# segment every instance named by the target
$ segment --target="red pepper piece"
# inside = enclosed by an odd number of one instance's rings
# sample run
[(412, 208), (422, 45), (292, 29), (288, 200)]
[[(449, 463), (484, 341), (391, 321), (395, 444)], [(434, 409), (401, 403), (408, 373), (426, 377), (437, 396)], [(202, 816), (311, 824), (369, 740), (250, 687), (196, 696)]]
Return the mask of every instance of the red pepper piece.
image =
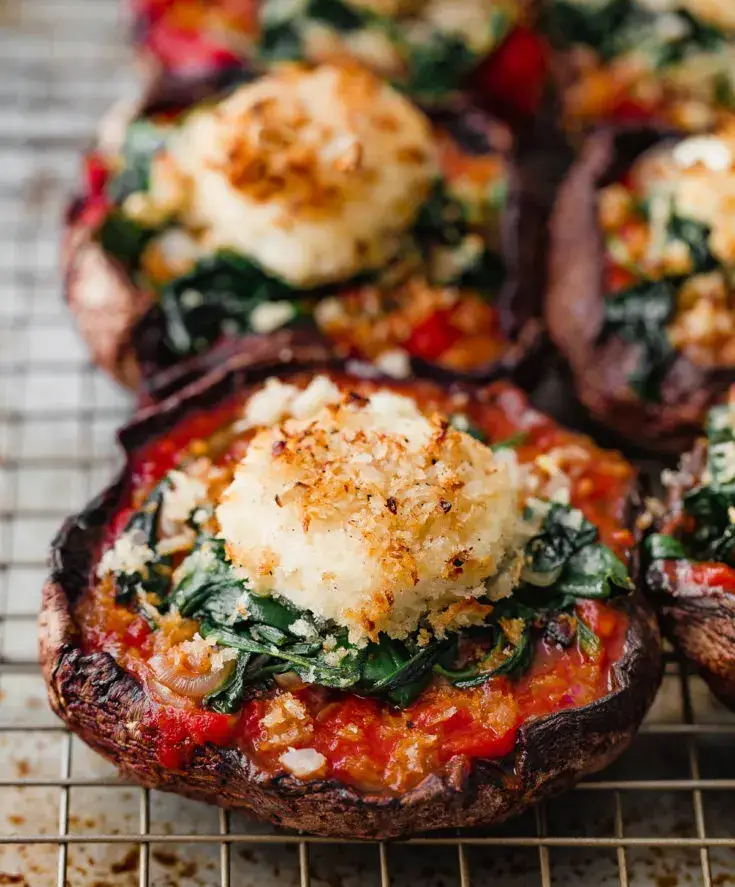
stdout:
[(514, 115), (530, 116), (538, 111), (549, 69), (549, 47), (543, 37), (526, 27), (516, 27), (495, 52), (478, 67), (471, 79), (471, 88), (483, 104), (496, 105)]
[(461, 337), (461, 333), (450, 324), (451, 310), (443, 309), (435, 312), (415, 327), (404, 346), (410, 355), (430, 361), (435, 361)]

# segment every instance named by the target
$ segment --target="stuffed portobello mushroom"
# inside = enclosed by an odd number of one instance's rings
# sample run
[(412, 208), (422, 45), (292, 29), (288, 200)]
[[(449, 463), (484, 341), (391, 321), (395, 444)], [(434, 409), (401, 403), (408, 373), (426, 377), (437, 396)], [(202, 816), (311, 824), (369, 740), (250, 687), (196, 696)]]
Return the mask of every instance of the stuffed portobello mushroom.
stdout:
[(68, 521), (57, 538), (41, 616), (41, 658), (52, 705), (73, 731), (140, 783), (235, 808), (283, 825), (336, 836), (389, 837), (426, 829), (500, 821), (610, 763), (629, 743), (659, 684), (661, 655), (655, 622), (629, 578), (627, 559), (633, 539), (627, 525), (636, 472), (619, 454), (603, 450), (532, 409), (521, 392), (505, 381), (475, 388), (355, 376), (283, 330), (230, 358), (229, 364), (139, 415), (120, 434), (129, 459), (121, 477), (82, 513)]
[(582, 402), (596, 418), (634, 443), (661, 452), (680, 453), (700, 432), (709, 406), (720, 401), (735, 378), (735, 226), (731, 208), (735, 190), (735, 126), (731, 123), (706, 136), (675, 137), (649, 132), (627, 133), (601, 132), (591, 137), (560, 191), (552, 223), (549, 286), (545, 311), (550, 334), (571, 367), (574, 385)]
[(576, 132), (601, 123), (669, 125), (690, 133), (708, 130), (735, 107), (735, 7), (730, 0), (549, 0), (549, 15), (560, 50), (554, 66), (561, 89), (565, 128)]
[(662, 617), (664, 627), (688, 659), (700, 672), (714, 693), (729, 707), (735, 709), (735, 392), (734, 388), (724, 403), (710, 409), (704, 435), (682, 460), (678, 470), (665, 472), (663, 478), (668, 492), (665, 504), (653, 500), (638, 522), (648, 534), (643, 545), (644, 584)]
[(546, 79), (548, 54), (544, 40), (534, 32), (539, 4), (536, 0), (432, 0), (421, 2), (401, 0), (297, 0), (283, 4), (282, 0), (133, 0), (136, 40), (146, 67), (169, 81), (224, 80), (243, 69), (261, 71), (283, 61), (327, 62), (347, 58), (360, 62), (425, 104), (445, 104), (464, 92), (495, 104), (520, 119), (538, 109)]
[(65, 256), (68, 301), (98, 363), (128, 385), (229, 338), (291, 326), (307, 327), (328, 338), (340, 352), (373, 360), (386, 371), (407, 376), (414, 361), (455, 373), (495, 374), (530, 368), (529, 358), (539, 340), (540, 269), (537, 255), (545, 236), (546, 201), (531, 172), (524, 178), (513, 160), (509, 129), (480, 113), (440, 114), (430, 120), (404, 97), (362, 68), (326, 65), (314, 68), (290, 67), (237, 88), (232, 94), (182, 108), (158, 102), (127, 124), (123, 139), (88, 156), (85, 192), (69, 212)]

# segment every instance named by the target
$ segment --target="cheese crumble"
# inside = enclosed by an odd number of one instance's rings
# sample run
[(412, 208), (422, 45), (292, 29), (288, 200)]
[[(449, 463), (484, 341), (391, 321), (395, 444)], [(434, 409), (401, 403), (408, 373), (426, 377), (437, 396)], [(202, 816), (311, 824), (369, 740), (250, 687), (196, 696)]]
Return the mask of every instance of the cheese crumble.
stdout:
[(282, 753), (279, 758), (280, 763), (295, 776), (300, 779), (323, 775), (326, 769), (327, 760), (322, 754), (312, 748), (289, 748), (286, 752)]
[(108, 574), (113, 573), (131, 575), (136, 573), (141, 574), (147, 568), (147, 564), (154, 559), (155, 553), (144, 541), (145, 535), (138, 531), (132, 531), (121, 535), (115, 542), (112, 548), (108, 549), (102, 556), (97, 566), (97, 575), (101, 578)]
[(173, 212), (188, 228), (202, 232), (201, 241), (210, 250), (229, 248), (244, 254), (269, 273), (301, 288), (344, 279), (384, 264), (397, 252), (403, 232), (412, 225), (438, 171), (429, 123), (425, 116), (398, 92), (367, 71), (354, 67), (324, 65), (311, 69), (291, 65), (240, 88), (219, 104), (193, 112), (173, 134), (152, 165), (150, 191), (144, 198), (148, 212), (157, 217)]
[[(354, 644), (377, 638), (380, 631), (401, 638), (413, 631), (425, 615), (441, 632), (449, 628), (446, 611), (453, 606), (459, 624), (466, 624), (471, 607), (459, 606), (482, 596), (499, 573), (517, 575), (508, 565), (518, 559), (516, 542), (520, 513), (519, 495), (507, 467), (486, 445), (455, 429), (439, 416), (423, 416), (412, 399), (381, 389), (367, 398), (342, 392), (326, 377), (317, 377), (305, 391), (272, 380), (259, 395), (273, 400), (272, 423), (258, 428), (216, 511), (231, 562), (248, 577), (255, 594), (275, 594), (314, 614), (347, 627)], [(257, 401), (255, 413), (261, 416), (266, 412)], [(254, 414), (252, 402), (245, 416)]]

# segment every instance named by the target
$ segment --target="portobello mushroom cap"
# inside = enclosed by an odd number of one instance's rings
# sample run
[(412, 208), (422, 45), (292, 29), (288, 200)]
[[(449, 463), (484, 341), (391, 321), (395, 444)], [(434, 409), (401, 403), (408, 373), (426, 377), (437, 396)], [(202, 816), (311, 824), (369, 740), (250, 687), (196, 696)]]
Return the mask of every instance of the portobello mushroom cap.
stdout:
[(593, 418), (631, 442), (658, 453), (680, 454), (700, 434), (707, 409), (719, 401), (735, 379), (735, 367), (708, 367), (697, 365), (678, 352), (661, 383), (661, 402), (644, 401), (630, 386), (629, 379), (638, 364), (642, 346), (624, 341), (616, 335), (603, 336), (605, 295), (603, 280), (605, 247), (598, 215), (597, 190), (622, 175), (640, 155), (673, 133), (654, 129), (608, 129), (600, 130), (589, 137), (560, 187), (550, 224), (549, 269), (544, 313), (549, 335), (568, 365), (576, 395)]
[[(509, 190), (501, 235), (501, 249), (507, 272), (504, 283), (493, 302), (498, 306), (501, 329), (511, 345), (499, 358), (470, 372), (456, 372), (417, 358), (412, 360), (412, 370), (417, 376), (433, 374), (452, 379), (488, 380), (510, 377), (525, 387), (532, 387), (541, 375), (544, 340), (540, 315), (545, 276), (544, 262), (553, 189), (534, 149), (515, 145), (509, 127), (464, 101), (452, 110), (442, 109), (430, 114), (470, 155), (496, 151), (509, 157)], [(83, 217), (84, 199), (81, 195), (72, 200), (66, 212), (61, 254), (65, 299), (92, 354), (93, 361), (127, 388), (143, 391), (157, 374), (178, 364), (193, 362), (180, 376), (186, 379), (220, 360), (209, 361), (206, 354), (187, 358), (178, 357), (166, 344), (166, 321), (152, 294), (138, 287), (120, 262), (103, 250), (96, 236), (96, 228)], [(144, 98), (135, 108), (125, 107), (124, 119), (109, 119), (110, 128), (118, 132), (130, 119), (163, 110), (177, 109), (222, 95), (222, 82), (202, 81), (187, 86), (179, 81), (159, 78), (151, 83)], [(241, 72), (227, 87), (241, 83), (249, 77)]]
[[(72, 730), (137, 783), (242, 810), (260, 819), (321, 834), (368, 838), (388, 838), (428, 829), (495, 823), (519, 813), (538, 800), (569, 788), (584, 776), (605, 767), (628, 746), (659, 685), (661, 671), (660, 640), (653, 615), (638, 592), (621, 603), (631, 619), (621, 659), (613, 666), (615, 689), (594, 703), (529, 721), (519, 731), (515, 752), (503, 759), (456, 766), (443, 776), (431, 776), (399, 798), (364, 793), (331, 779), (304, 783), (289, 776), (272, 777), (258, 769), (238, 748), (203, 745), (181, 769), (165, 769), (155, 757), (155, 730), (140, 726), (146, 700), (145, 689), (106, 652), (84, 653), (72, 607), (88, 586), (95, 552), (119, 503), (128, 478), (128, 466), (115, 483), (64, 525), (54, 543), (51, 577), (45, 585), (40, 620), (40, 656), (51, 705)], [(304, 343), (288, 331), (255, 341), (220, 368), (164, 401), (140, 412), (119, 436), (129, 455), (155, 437), (164, 435), (193, 409), (212, 407), (223, 399), (276, 374), (339, 368), (323, 347)], [(508, 384), (499, 384), (469, 395), (491, 400), (508, 391)]]
[[(716, 697), (735, 711), (735, 594), (720, 587), (707, 585), (685, 577), (673, 582), (662, 576), (654, 565), (643, 565), (647, 568), (642, 578), (646, 593), (657, 610), (663, 630), (700, 674)], [(706, 465), (706, 443), (702, 438), (682, 459), (680, 469), (667, 485), (666, 513), (657, 519), (650, 531), (655, 531), (668, 517), (681, 513), (684, 494), (694, 481), (701, 477)]]

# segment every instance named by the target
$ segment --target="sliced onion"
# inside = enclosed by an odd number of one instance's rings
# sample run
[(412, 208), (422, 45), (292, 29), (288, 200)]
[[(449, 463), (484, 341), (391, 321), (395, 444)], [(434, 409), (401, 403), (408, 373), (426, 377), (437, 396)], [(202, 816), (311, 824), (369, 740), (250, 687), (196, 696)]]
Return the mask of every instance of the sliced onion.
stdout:
[(299, 675), (291, 670), (283, 673), (274, 675), (274, 680), (279, 687), (286, 689), (297, 689), (304, 686), (306, 684)]
[(152, 692), (157, 700), (173, 707), (184, 709), (191, 709), (194, 705), (194, 700), (178, 694), (174, 692), (154, 678), (150, 678), (147, 683), (148, 690)]
[(149, 664), (155, 676), (157, 683), (176, 694), (193, 699), (199, 699), (215, 691), (227, 680), (235, 666), (235, 659), (225, 662), (221, 668), (202, 674), (194, 676), (182, 673), (159, 656), (154, 656), (149, 660)]
[(540, 571), (535, 571), (525, 568), (521, 574), (521, 579), (530, 584), (539, 587), (548, 587), (554, 584), (563, 569), (560, 567), (553, 570), (544, 572)]

